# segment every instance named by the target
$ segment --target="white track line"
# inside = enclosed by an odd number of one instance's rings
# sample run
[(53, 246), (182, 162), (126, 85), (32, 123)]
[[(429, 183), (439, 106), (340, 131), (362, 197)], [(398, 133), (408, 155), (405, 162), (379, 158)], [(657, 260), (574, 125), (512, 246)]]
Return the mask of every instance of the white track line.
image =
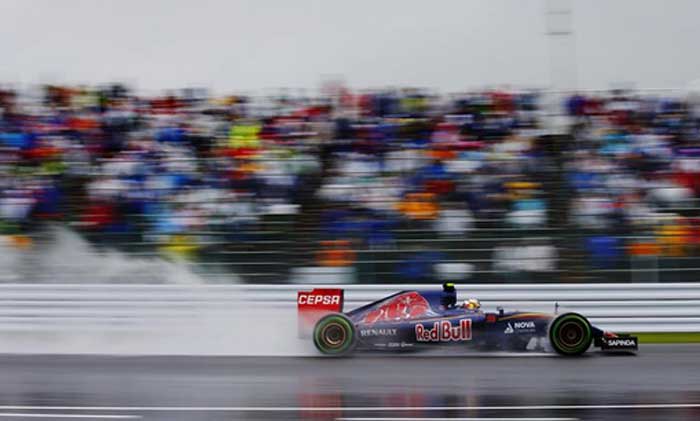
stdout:
[(449, 417), (441, 418), (405, 418), (383, 417), (346, 417), (344, 418), (335, 418), (336, 421), (580, 421), (580, 418), (574, 418), (566, 417), (544, 418), (540, 417), (534, 418), (517, 418), (489, 417), (447, 418)]
[(58, 418), (81, 419), (139, 419), (143, 417), (136, 415), (118, 415), (96, 414), (67, 414), (45, 413), (0, 413), (0, 417), (23, 418)]
[(237, 407), (175, 406), (36, 406), (0, 405), (0, 411), (7, 410), (22, 410), (69, 411), (83, 411), (116, 412), (122, 411), (141, 412), (335, 412), (339, 411), (350, 412), (384, 412), (415, 411), (451, 411), (489, 410), (498, 411), (521, 410), (588, 410), (611, 409), (669, 409), (700, 408), (700, 403), (672, 403), (666, 404), (660, 403), (658, 404), (620, 404), (598, 405), (545, 405), (523, 406), (434, 406), (420, 407), (412, 406), (384, 407), (376, 406), (354, 407), (264, 407), (242, 406)]

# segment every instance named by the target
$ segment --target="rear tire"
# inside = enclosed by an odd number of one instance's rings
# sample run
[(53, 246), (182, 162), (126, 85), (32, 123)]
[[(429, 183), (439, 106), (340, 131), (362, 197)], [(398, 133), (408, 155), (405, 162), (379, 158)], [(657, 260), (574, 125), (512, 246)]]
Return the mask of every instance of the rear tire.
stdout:
[(577, 356), (582, 354), (588, 350), (593, 340), (593, 335), (590, 322), (582, 315), (575, 313), (565, 313), (555, 318), (550, 325), (549, 332), (549, 340), (552, 347), (555, 351), (561, 355), (568, 356)]
[(350, 354), (354, 350), (356, 343), (356, 333), (352, 321), (342, 314), (330, 314), (320, 319), (315, 325), (313, 334), (314, 344), (321, 354), (336, 356), (342, 356)]

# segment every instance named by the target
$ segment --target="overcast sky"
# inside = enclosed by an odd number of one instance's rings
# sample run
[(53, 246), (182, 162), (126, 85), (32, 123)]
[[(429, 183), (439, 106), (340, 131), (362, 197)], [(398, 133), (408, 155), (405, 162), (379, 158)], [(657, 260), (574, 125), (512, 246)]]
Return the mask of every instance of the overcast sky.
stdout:
[(700, 54), (696, 46), (700, 38), (700, 0), (573, 0), (573, 41), (569, 47), (552, 49), (547, 36), (545, 0), (250, 0), (207, 1), (201, 0), (44, 0), (0, 0), (0, 83), (67, 82), (97, 83), (122, 79), (143, 89), (156, 90), (188, 86), (202, 86), (220, 90), (257, 91), (275, 86), (317, 88), (324, 75), (342, 75), (351, 87), (377, 87), (389, 85), (421, 86), (447, 90), (503, 85), (544, 87), (551, 85), (550, 51), (556, 51), (556, 63), (575, 63), (579, 88), (605, 88), (620, 81), (650, 88), (681, 88), (700, 78)]

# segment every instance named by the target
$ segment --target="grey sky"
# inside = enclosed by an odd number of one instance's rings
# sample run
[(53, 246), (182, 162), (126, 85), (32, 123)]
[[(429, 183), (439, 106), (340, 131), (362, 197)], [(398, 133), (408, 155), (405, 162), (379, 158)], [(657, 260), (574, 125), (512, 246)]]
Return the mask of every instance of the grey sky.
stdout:
[[(453, 1), (373, 0), (288, 0), (214, 1), (192, 0), (84, 0), (0, 0), (0, 82), (98, 82), (125, 80), (143, 89), (162, 89), (195, 85), (224, 90), (256, 90), (279, 86), (317, 88), (323, 75), (343, 75), (351, 87), (376, 87), (390, 85), (426, 86), (445, 90), (501, 85), (546, 87), (550, 82), (549, 44), (546, 35), (544, 0), (457, 0)], [(640, 87), (662, 88), (683, 87), (700, 77), (700, 55), (695, 47), (700, 37), (700, 1), (573, 0), (575, 51), (579, 87), (604, 88), (615, 82), (631, 82)]]

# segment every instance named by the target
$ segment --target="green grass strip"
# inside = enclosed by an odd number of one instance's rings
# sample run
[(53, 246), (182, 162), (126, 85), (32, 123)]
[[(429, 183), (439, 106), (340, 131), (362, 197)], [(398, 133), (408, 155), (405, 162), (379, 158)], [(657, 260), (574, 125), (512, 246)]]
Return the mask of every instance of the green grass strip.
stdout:
[(632, 333), (633, 336), (637, 336), (639, 339), (640, 347), (644, 344), (682, 343), (700, 343), (700, 332), (668, 332), (648, 333)]

